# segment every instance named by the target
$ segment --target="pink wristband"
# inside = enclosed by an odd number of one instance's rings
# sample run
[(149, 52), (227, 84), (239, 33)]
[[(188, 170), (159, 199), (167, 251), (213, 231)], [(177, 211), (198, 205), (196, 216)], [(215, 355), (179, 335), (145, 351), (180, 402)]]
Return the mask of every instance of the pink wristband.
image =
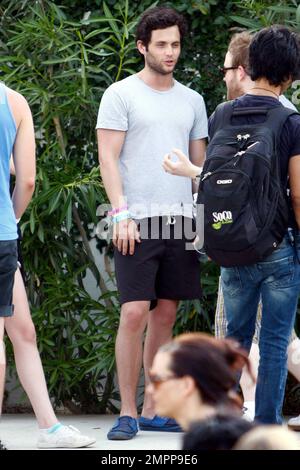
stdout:
[(108, 215), (111, 216), (119, 213), (123, 211), (128, 209), (128, 206), (126, 205), (123, 206), (119, 208), (116, 208), (108, 212)]

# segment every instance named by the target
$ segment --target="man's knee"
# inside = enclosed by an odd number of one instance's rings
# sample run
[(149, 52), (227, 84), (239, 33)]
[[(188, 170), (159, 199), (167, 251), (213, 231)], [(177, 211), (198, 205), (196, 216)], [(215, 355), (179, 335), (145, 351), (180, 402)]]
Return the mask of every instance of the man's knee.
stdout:
[(161, 327), (168, 327), (172, 328), (175, 322), (176, 318), (176, 309), (175, 309), (171, 307), (167, 307), (159, 311), (155, 312), (150, 312), (150, 315), (154, 315), (153, 316), (152, 322), (153, 321)]
[(147, 310), (141, 306), (134, 304), (122, 306), (120, 322), (120, 327), (128, 330), (132, 332), (137, 332), (145, 329), (148, 314), (148, 310)]

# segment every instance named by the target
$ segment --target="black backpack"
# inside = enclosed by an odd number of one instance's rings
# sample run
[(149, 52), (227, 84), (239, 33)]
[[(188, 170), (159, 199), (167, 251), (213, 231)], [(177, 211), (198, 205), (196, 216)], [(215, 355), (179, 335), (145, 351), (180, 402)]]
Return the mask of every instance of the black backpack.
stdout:
[[(207, 154), (200, 180), (197, 204), (204, 204), (204, 248), (208, 256), (218, 264), (225, 267), (249, 265), (263, 260), (280, 244), (288, 227), (290, 210), (286, 191), (282, 186), (280, 175), (280, 163), (278, 154), (279, 142), (282, 128), (287, 118), (296, 112), (281, 105), (269, 109), (261, 107), (251, 107), (238, 108), (233, 106), (233, 102), (228, 102), (218, 106), (215, 112), (210, 134), (211, 139), (207, 149)], [(231, 123), (232, 117), (262, 115), (267, 118), (261, 123), (236, 125)]]

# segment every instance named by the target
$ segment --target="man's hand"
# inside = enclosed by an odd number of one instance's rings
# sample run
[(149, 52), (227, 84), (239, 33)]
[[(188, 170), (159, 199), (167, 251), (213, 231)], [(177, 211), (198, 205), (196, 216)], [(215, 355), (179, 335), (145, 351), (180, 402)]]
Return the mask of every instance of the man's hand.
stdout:
[(202, 168), (197, 166), (192, 163), (189, 159), (182, 151), (177, 149), (173, 149), (172, 151), (178, 158), (178, 162), (172, 162), (170, 154), (165, 155), (163, 162), (163, 167), (165, 171), (171, 174), (185, 177), (194, 178), (202, 172)]
[(129, 254), (132, 255), (134, 254), (135, 246), (135, 242), (141, 243), (140, 234), (137, 225), (134, 220), (130, 219), (126, 219), (114, 225), (113, 232), (113, 243), (118, 250), (120, 252), (124, 255), (128, 255), (128, 244), (129, 246)]

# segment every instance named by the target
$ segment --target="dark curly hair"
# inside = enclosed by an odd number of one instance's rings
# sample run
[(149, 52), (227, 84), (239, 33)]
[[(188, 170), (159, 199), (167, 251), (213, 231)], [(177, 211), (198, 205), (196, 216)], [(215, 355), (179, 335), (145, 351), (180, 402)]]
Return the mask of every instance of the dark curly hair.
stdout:
[(270, 85), (279, 86), (290, 78), (293, 80), (300, 78), (300, 46), (299, 35), (291, 31), (287, 27), (277, 25), (263, 29), (254, 35), (249, 50), (249, 66), (251, 79), (254, 81), (261, 78), (267, 79)]
[(136, 35), (136, 41), (141, 40), (147, 49), (151, 39), (152, 30), (163, 29), (177, 25), (179, 29), (181, 39), (182, 41), (187, 33), (187, 24), (185, 18), (181, 15), (175, 10), (169, 7), (160, 6), (149, 9), (143, 14), (137, 26)]

